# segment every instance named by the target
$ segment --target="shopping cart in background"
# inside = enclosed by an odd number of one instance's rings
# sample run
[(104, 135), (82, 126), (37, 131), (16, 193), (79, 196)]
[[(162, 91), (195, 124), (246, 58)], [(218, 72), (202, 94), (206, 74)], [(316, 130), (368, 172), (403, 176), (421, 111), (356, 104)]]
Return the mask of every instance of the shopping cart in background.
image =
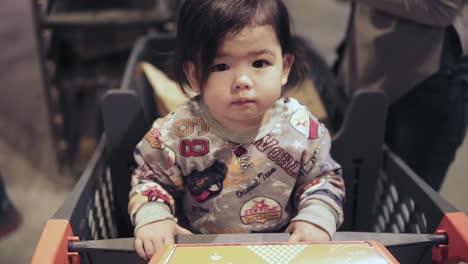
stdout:
[[(342, 126), (333, 136), (332, 155), (343, 167), (343, 174), (347, 188), (347, 201), (345, 205), (345, 222), (333, 239), (337, 243), (345, 241), (379, 241), (400, 263), (450, 263), (454, 261), (468, 261), (468, 218), (434, 191), (383, 143), (384, 123), (387, 106), (385, 95), (374, 91), (361, 91), (354, 96), (347, 108)], [(131, 171), (135, 168), (133, 150), (137, 142), (143, 137), (160, 110), (148, 77), (140, 66), (144, 61), (165, 72), (168, 54), (174, 45), (174, 34), (151, 33), (137, 41), (127, 64), (121, 88), (108, 91), (102, 102), (102, 109), (105, 132), (84, 172), (67, 199), (51, 219), (47, 222), (32, 259), (33, 263), (142, 263), (133, 249), (133, 233), (127, 210)], [(250, 241), (249, 235), (244, 235), (244, 239), (237, 237), (235, 243), (243, 242), (266, 244), (273, 242), (260, 235)], [(211, 241), (197, 235), (190, 242), (194, 244)]]
[(98, 98), (110, 88), (119, 87), (129, 54), (136, 40), (151, 31), (166, 32), (174, 30), (174, 18), (182, 0), (121, 0), (105, 1), (83, 0), (78, 1), (66, 0), (31, 0), (34, 18), (40, 67), (43, 81), (45, 100), (49, 114), (50, 125), (58, 163), (63, 168), (71, 169), (76, 172), (81, 172), (95, 147), (102, 131), (102, 124), (99, 117), (99, 107)]

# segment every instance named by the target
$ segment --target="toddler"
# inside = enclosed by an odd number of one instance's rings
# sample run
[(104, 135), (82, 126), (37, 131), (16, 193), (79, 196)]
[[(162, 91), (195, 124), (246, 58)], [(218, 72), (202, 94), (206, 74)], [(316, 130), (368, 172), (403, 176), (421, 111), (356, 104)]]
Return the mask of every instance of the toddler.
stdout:
[(139, 166), (132, 175), (129, 210), (135, 229), (135, 247), (138, 254), (146, 259), (173, 242), (176, 234), (209, 233), (291, 232), (290, 241), (328, 241), (343, 221), (344, 182), (341, 176), (341, 167), (330, 156), (330, 137), (327, 130), (307, 109), (292, 98), (281, 97), (285, 90), (304, 79), (305, 65), (293, 47), (288, 12), (281, 0), (186, 0), (180, 9), (174, 63), (174, 79), (185, 89), (198, 94), (187, 103), (165, 117), (155, 121), (151, 129), (136, 147), (135, 158)]

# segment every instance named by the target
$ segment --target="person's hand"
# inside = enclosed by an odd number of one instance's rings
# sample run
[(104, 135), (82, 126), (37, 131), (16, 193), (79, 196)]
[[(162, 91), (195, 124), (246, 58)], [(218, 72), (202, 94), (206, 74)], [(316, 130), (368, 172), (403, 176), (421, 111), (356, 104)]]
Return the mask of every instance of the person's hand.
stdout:
[(137, 254), (143, 259), (148, 260), (157, 252), (164, 249), (167, 245), (174, 244), (174, 236), (178, 234), (192, 234), (190, 231), (177, 225), (174, 221), (169, 219), (167, 220), (163, 220), (148, 224), (141, 227), (136, 231), (135, 236), (135, 241), (134, 243)]
[(292, 221), (289, 225), (285, 231), (286, 233), (290, 233), (289, 242), (301, 242), (322, 241), (330, 241), (330, 237), (328, 233), (323, 229), (313, 224), (303, 221)]

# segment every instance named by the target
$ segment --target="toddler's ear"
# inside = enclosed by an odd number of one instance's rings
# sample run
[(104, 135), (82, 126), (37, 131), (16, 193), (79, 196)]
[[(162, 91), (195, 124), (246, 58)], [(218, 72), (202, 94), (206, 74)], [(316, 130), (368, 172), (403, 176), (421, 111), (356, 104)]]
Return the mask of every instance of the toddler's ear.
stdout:
[(196, 70), (193, 62), (186, 62), (183, 67), (184, 69), (184, 73), (187, 79), (192, 90), (197, 93), (200, 93), (200, 87), (198, 83)]
[(289, 74), (295, 59), (294, 55), (290, 53), (285, 53), (283, 56), (283, 69), (282, 73), (281, 84), (284, 85), (287, 83)]

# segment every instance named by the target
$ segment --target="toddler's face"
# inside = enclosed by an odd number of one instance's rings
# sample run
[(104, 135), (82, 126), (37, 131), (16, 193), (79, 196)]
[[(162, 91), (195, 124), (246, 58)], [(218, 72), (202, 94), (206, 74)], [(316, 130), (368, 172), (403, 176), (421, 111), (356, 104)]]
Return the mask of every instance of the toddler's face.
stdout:
[[(202, 99), (214, 118), (225, 127), (239, 131), (244, 131), (260, 125), (265, 112), (270, 109), (281, 95), (282, 85), (286, 84), (290, 69), (294, 59), (289, 53), (283, 56), (280, 44), (272, 25), (247, 27), (236, 34), (228, 34), (218, 50), (209, 75), (202, 92)], [(192, 88), (199, 89), (196, 84), (191, 83)], [(192, 65), (192, 71), (187, 71), (194, 73)]]

